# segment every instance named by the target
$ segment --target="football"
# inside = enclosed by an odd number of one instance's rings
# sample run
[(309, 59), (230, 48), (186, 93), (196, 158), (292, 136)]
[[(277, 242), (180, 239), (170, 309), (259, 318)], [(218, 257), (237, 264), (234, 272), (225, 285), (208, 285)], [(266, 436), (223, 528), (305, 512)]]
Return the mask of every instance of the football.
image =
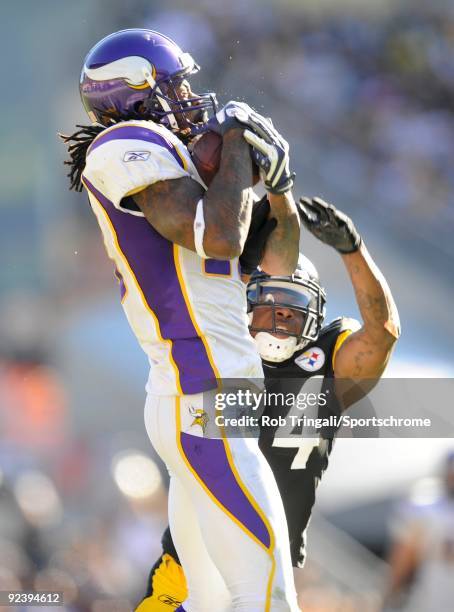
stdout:
[[(215, 132), (207, 131), (198, 138), (192, 146), (191, 155), (194, 164), (203, 181), (208, 187), (219, 169), (222, 149), (222, 137)], [(260, 180), (257, 166), (253, 162), (253, 186)]]

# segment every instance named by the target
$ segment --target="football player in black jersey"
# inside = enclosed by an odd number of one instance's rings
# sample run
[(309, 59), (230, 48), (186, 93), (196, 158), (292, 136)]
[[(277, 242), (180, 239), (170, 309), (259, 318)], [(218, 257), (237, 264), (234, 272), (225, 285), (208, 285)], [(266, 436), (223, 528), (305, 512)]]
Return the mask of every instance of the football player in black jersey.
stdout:
[[(358, 387), (363, 395), (374, 386), (383, 373), (400, 332), (398, 312), (387, 282), (369, 254), (351, 219), (331, 205), (318, 198), (302, 198), (298, 204), (302, 223), (314, 236), (339, 252), (349, 274), (363, 323), (342, 316), (324, 326), (326, 294), (319, 282), (317, 271), (308, 259), (301, 256), (295, 273), (288, 277), (269, 276), (258, 271), (252, 275), (247, 287), (250, 329), (262, 358), (267, 391), (291, 391), (296, 394), (305, 387), (315, 394), (331, 390), (330, 401), (317, 407), (319, 417), (337, 414), (358, 398)], [(279, 438), (276, 427), (261, 427), (260, 448), (271, 466), (281, 493), (288, 524), (293, 567), (302, 567), (305, 554), (305, 533), (315, 500), (316, 488), (327, 466), (335, 431), (329, 428), (320, 430), (318, 437), (302, 438)], [(163, 553), (151, 570), (147, 595), (136, 612), (171, 612), (186, 596), (186, 583), (168, 527), (162, 538)], [(288, 414), (289, 407), (276, 404), (266, 407), (265, 413), (273, 417)]]

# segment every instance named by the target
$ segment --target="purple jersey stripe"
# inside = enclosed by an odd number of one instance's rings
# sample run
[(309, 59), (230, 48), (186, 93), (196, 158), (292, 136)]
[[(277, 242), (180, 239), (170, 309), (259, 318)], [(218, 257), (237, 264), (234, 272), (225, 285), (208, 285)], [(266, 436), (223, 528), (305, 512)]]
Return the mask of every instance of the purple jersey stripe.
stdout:
[(89, 191), (95, 196), (106, 212), (115, 230), (119, 246), (139, 284), (147, 304), (157, 317), (163, 339), (172, 339), (172, 355), (179, 372), (181, 390), (186, 394), (194, 394), (217, 387), (217, 381), (204, 345), (195, 328), (190, 317), (179, 282), (173, 255), (173, 244), (161, 236), (148, 222), (145, 218), (132, 215), (120, 211), (84, 177), (84, 183)]
[(108, 132), (100, 134), (90, 147), (87, 153), (87, 156), (98, 147), (110, 141), (117, 140), (139, 140), (162, 146), (170, 152), (183, 169), (185, 166), (184, 162), (178, 153), (174, 145), (161, 135), (152, 130), (142, 126), (130, 126), (126, 125), (113, 128)]
[(181, 432), (180, 438), (183, 451), (191, 466), (215, 498), (249, 531), (256, 536), (259, 541), (263, 543), (269, 549), (271, 541), (270, 534), (266, 525), (243, 491), (230, 467), (226, 453), (223, 441), (218, 439), (202, 438)]
[(209, 274), (213, 274), (225, 276), (229, 276), (231, 273), (231, 265), (230, 261), (219, 260), (211, 259), (204, 260), (205, 272)]

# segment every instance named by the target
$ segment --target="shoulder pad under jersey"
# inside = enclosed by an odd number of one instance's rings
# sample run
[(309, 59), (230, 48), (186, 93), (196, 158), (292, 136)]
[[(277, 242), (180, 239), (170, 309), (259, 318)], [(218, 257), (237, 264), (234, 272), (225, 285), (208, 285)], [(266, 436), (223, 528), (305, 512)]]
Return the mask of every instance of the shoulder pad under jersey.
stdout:
[[(115, 207), (122, 209), (121, 200), (158, 181), (175, 179), (188, 176), (200, 182), (186, 147), (175, 135), (164, 127), (149, 121), (127, 121), (106, 129), (97, 136), (88, 150), (83, 177), (112, 202)], [(132, 214), (143, 216), (143, 212), (128, 210)]]
[(336, 332), (339, 334), (347, 330), (353, 332), (357, 331), (361, 326), (359, 322), (355, 319), (347, 317), (338, 317), (322, 328), (319, 335), (319, 338), (324, 335)]

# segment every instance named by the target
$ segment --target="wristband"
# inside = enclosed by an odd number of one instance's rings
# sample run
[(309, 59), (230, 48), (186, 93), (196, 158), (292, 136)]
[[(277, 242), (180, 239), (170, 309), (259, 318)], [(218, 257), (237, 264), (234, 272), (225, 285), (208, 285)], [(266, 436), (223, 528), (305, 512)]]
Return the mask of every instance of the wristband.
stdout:
[(205, 224), (203, 208), (203, 199), (200, 199), (197, 204), (196, 212), (194, 220), (194, 242), (196, 251), (199, 256), (204, 259), (208, 259), (203, 247), (203, 241), (205, 229)]

